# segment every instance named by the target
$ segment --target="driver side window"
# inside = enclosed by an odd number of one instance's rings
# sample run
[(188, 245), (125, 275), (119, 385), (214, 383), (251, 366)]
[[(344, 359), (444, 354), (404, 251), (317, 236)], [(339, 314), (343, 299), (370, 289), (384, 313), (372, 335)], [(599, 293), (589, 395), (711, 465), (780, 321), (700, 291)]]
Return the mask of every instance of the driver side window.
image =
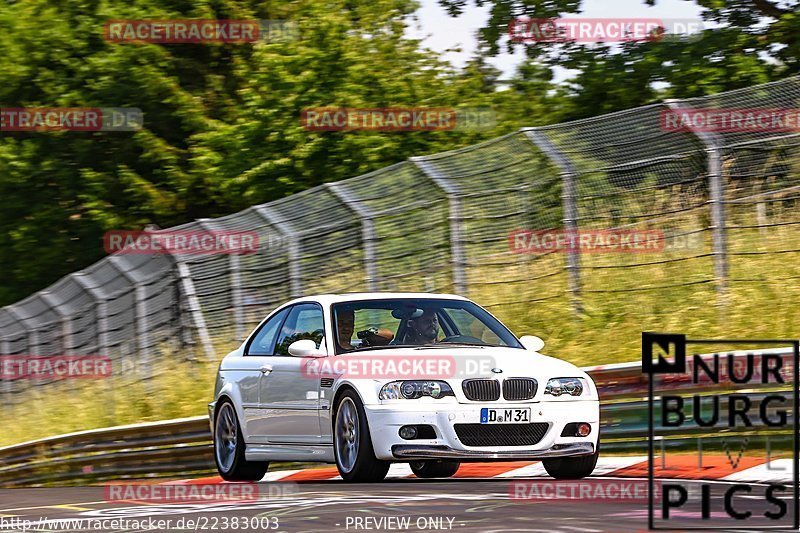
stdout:
[(298, 340), (309, 339), (313, 340), (319, 349), (324, 334), (323, 317), (323, 313), (321, 307), (316, 304), (299, 304), (294, 306), (289, 313), (279, 335), (275, 349), (275, 355), (284, 356), (289, 355), (288, 348), (292, 343)]

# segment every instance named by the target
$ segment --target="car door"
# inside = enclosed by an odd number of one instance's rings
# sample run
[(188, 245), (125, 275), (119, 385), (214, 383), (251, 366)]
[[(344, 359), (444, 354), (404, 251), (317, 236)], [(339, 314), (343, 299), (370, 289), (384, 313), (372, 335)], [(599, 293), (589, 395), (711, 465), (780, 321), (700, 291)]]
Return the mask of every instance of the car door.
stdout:
[(244, 423), (251, 443), (265, 443), (266, 437), (263, 427), (263, 416), (261, 412), (259, 400), (261, 378), (264, 372), (268, 368), (274, 354), (275, 344), (282, 325), (290, 309), (287, 307), (276, 313), (261, 325), (251, 336), (245, 346), (243, 360), (247, 368), (252, 369), (246, 378), (239, 379), (238, 384), (242, 400), (242, 405), (244, 413)]
[(298, 340), (313, 339), (318, 348), (324, 345), (324, 330), (323, 309), (318, 303), (297, 303), (291, 308), (284, 321), (276, 342), (273, 356), (269, 358), (267, 371), (261, 375), (259, 387), (259, 400), (261, 416), (259, 431), (266, 436), (267, 443), (317, 444), (321, 441), (319, 417), (320, 402), (319, 397), (320, 382), (318, 375), (308, 374), (305, 358), (291, 356), (288, 351), (289, 345)]

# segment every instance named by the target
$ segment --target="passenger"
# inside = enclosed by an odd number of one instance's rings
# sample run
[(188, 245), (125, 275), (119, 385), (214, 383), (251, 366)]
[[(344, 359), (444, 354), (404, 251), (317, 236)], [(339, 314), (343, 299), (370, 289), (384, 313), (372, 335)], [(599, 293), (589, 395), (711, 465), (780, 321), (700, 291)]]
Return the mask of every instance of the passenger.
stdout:
[(336, 312), (337, 318), (338, 344), (341, 349), (346, 350), (353, 350), (354, 348), (351, 343), (355, 322), (355, 314), (354, 310), (342, 310)]

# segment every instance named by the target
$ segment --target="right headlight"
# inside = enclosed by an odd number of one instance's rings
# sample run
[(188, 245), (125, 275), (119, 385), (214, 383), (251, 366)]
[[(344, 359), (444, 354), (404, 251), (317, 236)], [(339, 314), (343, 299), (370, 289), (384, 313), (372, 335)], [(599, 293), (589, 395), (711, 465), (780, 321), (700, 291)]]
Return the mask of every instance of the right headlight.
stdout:
[(564, 395), (581, 396), (586, 390), (588, 394), (588, 385), (583, 378), (573, 377), (575, 378), (553, 378), (548, 381), (545, 388), (544, 394), (549, 394), (555, 397), (558, 397)]
[(434, 398), (441, 398), (447, 396), (455, 396), (449, 384), (443, 381), (413, 380), (404, 380), (402, 381), (395, 381), (385, 384), (380, 391), (379, 397), (381, 400), (402, 399), (417, 399), (426, 396)]

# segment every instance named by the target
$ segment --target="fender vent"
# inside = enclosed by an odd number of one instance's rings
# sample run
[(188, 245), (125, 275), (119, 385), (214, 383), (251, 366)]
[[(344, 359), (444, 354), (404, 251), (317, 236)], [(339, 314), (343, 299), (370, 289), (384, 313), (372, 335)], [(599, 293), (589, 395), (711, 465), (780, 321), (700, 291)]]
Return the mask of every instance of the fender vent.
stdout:
[(320, 384), (322, 388), (330, 388), (332, 387), (334, 382), (334, 378), (321, 378), (320, 380)]

